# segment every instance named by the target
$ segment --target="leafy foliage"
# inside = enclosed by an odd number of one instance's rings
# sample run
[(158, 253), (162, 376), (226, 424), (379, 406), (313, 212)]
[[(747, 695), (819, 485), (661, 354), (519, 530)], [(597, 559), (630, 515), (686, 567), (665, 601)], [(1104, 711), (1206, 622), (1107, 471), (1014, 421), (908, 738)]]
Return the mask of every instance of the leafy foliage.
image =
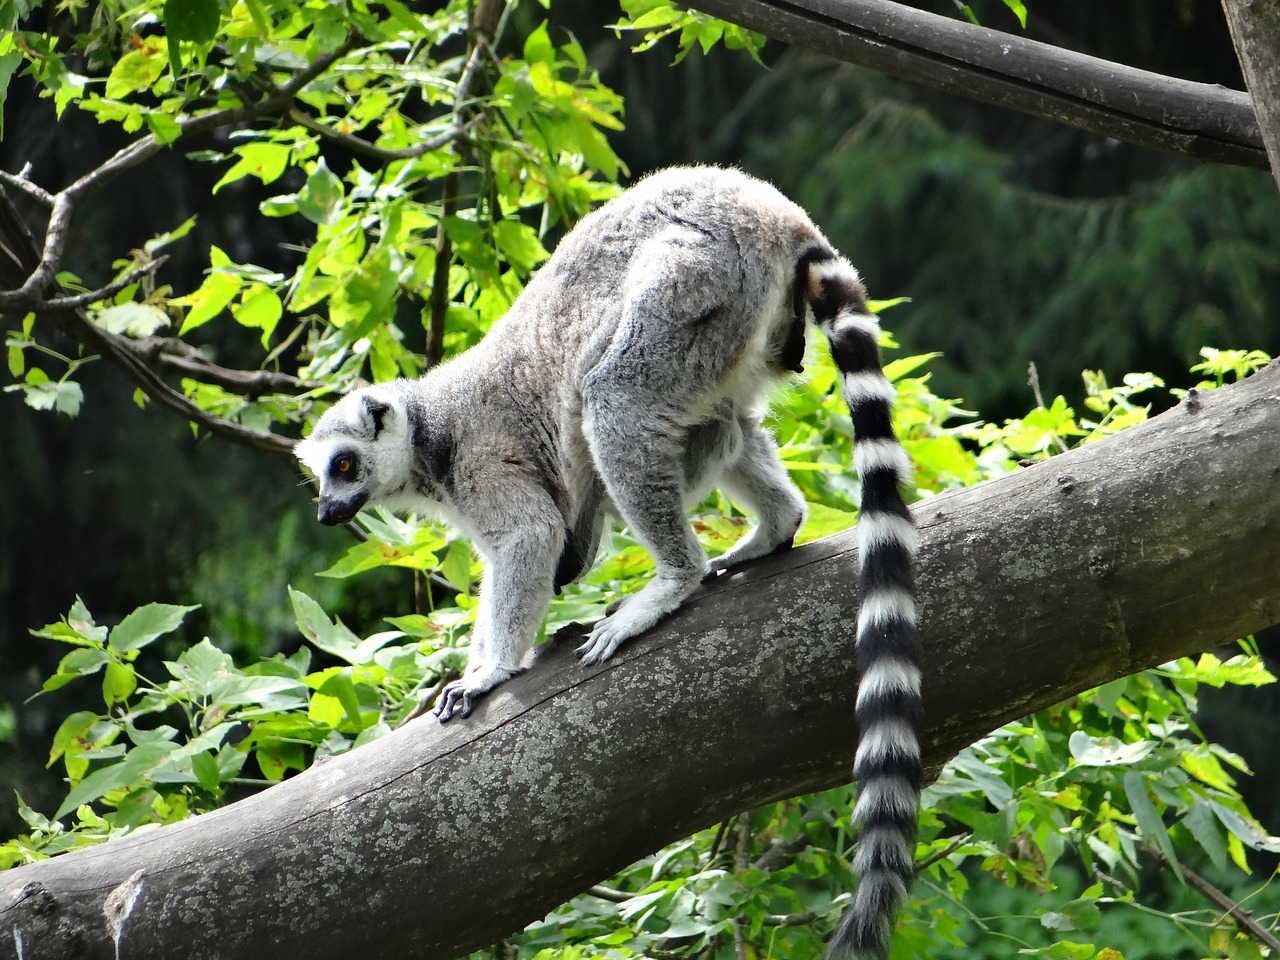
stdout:
[[(150, 279), (161, 249), (191, 231), (190, 219), (116, 263), (115, 283), (91, 292), (68, 272), (59, 277), (65, 289), (90, 293), (89, 318), (102, 328), (140, 339), (172, 325), (184, 337), (210, 323), (233, 324), (259, 342), (263, 364), (275, 370), (301, 349), (297, 380), (324, 385), (313, 392), (237, 394), (217, 382), (186, 380), (186, 393), (202, 410), (257, 430), (304, 420), (315, 398), (367, 377), (379, 380), (421, 372), (422, 329), (447, 324), (451, 350), (473, 341), (515, 296), (529, 272), (546, 257), (547, 235), (608, 195), (623, 167), (601, 131), (620, 129), (621, 100), (589, 69), (583, 49), (571, 36), (556, 42), (544, 22), (530, 30), (519, 50), (501, 57), (484, 38), (465, 46), (471, 4), (454, 0), (432, 14), (416, 14), (394, 2), (381, 15), (365, 4), (248, 3), (226, 8), (209, 0), (153, 0), (135, 5), (100, 4), (93, 30), (65, 40), (23, 29), (0, 37), (0, 63), (19, 62), (60, 114), (69, 108), (85, 111), (139, 139), (103, 166), (190, 139), (213, 122), (239, 123), (221, 149), (200, 149), (189, 156), (222, 171), (211, 191), (247, 193), (246, 180), (274, 191), (257, 205), (263, 218), (288, 218), (299, 255), (280, 268), (235, 261), (222, 246), (210, 245), (202, 283), (182, 294)], [(31, 405), (74, 414), (79, 402), (74, 360), (50, 352), (29, 319), (9, 340), (9, 369)], [(321, 79), (299, 87), (309, 65), (330, 62)], [(418, 298), (438, 287), (443, 297), (433, 311)], [(404, 324), (414, 319), (420, 331), (406, 335)], [(298, 85), (294, 103), (282, 96)], [(436, 265), (440, 249), (452, 262)]]

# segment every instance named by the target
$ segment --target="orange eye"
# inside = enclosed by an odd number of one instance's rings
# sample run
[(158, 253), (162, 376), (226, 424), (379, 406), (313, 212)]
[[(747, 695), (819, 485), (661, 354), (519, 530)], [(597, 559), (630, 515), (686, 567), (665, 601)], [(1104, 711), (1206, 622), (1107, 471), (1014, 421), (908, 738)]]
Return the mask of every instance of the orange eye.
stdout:
[(334, 469), (337, 474), (344, 476), (350, 475), (354, 467), (354, 462), (352, 458), (348, 456), (343, 456), (336, 459), (334, 465)]

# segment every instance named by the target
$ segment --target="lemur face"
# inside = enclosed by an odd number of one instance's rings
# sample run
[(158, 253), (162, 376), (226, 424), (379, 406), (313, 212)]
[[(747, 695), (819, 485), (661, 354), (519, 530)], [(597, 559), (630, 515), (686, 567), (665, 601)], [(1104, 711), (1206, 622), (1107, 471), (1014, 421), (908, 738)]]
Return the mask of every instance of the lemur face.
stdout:
[(318, 519), (324, 525), (339, 525), (351, 521), (362, 507), (374, 500), (390, 481), (396, 465), (403, 459), (403, 451), (395, 449), (397, 442), (396, 431), (387, 429), (395, 417), (403, 421), (403, 413), (391, 398), (380, 394), (375, 387), (349, 394), (323, 415), (310, 436), (295, 446), (295, 456), (320, 481)]

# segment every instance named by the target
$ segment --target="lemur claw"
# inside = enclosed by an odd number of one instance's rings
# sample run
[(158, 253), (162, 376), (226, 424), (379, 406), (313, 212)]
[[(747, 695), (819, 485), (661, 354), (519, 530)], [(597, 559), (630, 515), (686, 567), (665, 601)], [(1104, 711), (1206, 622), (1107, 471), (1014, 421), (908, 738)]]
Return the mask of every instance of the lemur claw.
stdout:
[(439, 722), (443, 724), (450, 720), (455, 714), (456, 709), (460, 703), (462, 708), (457, 712), (461, 719), (465, 719), (471, 714), (474, 700), (473, 696), (466, 688), (463, 680), (455, 680), (445, 686), (442, 691), (432, 712)]

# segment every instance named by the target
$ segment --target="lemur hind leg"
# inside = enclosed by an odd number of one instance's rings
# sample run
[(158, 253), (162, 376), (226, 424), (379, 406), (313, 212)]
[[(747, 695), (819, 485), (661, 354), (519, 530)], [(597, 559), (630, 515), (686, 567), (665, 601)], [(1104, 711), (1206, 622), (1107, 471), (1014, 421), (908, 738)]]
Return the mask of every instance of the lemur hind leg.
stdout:
[(707, 562), (706, 575), (713, 576), (746, 562), (790, 546), (805, 517), (805, 504), (802, 496), (789, 479), (772, 437), (760, 423), (749, 421), (742, 424), (742, 443), (739, 455), (727, 468), (720, 479), (720, 487), (734, 502), (756, 517), (757, 525), (727, 552)]
[(655, 559), (655, 576), (639, 591), (623, 600), (615, 611), (597, 623), (587, 641), (577, 651), (586, 665), (607, 660), (622, 642), (648, 629), (674, 610), (699, 585), (705, 566), (705, 554), (695, 537), (685, 511), (688, 493), (685, 438), (688, 430), (679, 426), (670, 396), (658, 402), (645, 375), (636, 375), (625, 355), (616, 362), (603, 362), (588, 379), (584, 392), (585, 427), (593, 459), (619, 517)]

